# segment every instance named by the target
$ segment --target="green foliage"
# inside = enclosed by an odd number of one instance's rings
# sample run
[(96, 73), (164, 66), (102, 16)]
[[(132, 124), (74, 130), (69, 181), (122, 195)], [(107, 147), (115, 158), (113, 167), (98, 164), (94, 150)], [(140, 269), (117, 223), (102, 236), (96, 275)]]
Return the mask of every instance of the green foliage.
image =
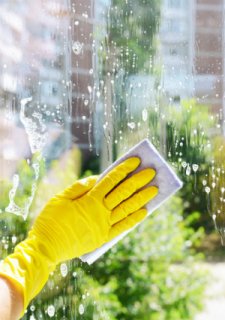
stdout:
[(224, 232), (225, 228), (225, 200), (224, 202), (225, 185), (225, 140), (224, 136), (216, 136), (213, 140), (212, 144), (213, 146), (213, 153), (214, 157), (212, 165), (210, 168), (209, 180), (209, 184), (211, 187), (211, 193), (210, 200), (212, 204), (212, 213), (214, 216), (214, 220), (216, 228), (219, 232), (225, 244)]
[(182, 202), (180, 198), (173, 198), (170, 202), (165, 205), (152, 216), (147, 219), (140, 227), (124, 239), (115, 247), (102, 259), (91, 267), (91, 273), (102, 285), (106, 285), (111, 276), (115, 277), (118, 284), (117, 289), (114, 291), (125, 309), (120, 311), (118, 319), (158, 319), (162, 320), (167, 319), (193, 319), (193, 315), (201, 306), (201, 297), (203, 293), (206, 279), (205, 275), (202, 271), (195, 269), (194, 262), (197, 258), (193, 251), (192, 246), (197, 243), (204, 233), (202, 229), (195, 232), (182, 217)]
[(210, 130), (213, 126), (214, 122), (210, 116), (209, 110), (207, 106), (196, 103), (196, 99), (182, 100), (180, 106), (168, 106), (166, 111), (167, 127), (167, 151), (170, 156), (170, 160), (178, 162), (180, 158), (184, 159), (187, 163), (191, 164), (195, 163), (203, 165), (207, 162), (209, 156), (209, 152), (207, 148)]
[[(13, 185), (12, 181), (1, 181), (0, 188), (1, 198), (1, 202), (0, 206), (1, 210), (0, 219), (0, 237), (2, 240), (0, 243), (1, 258), (4, 258), (8, 254), (12, 252), (16, 244), (23, 240), (26, 236), (30, 225), (30, 218), (24, 220), (21, 216), (17, 216), (11, 213), (5, 211), (9, 203), (10, 199), (9, 194), (12, 189)], [(19, 184), (14, 197), (14, 201), (17, 206), (23, 208), (28, 201), (32, 191), (32, 185), (35, 178), (35, 173), (32, 165), (36, 163), (38, 156), (39, 155), (35, 155), (30, 161), (23, 160), (19, 163), (18, 168)], [(40, 166), (39, 173), (39, 179), (43, 178), (44, 174), (44, 168), (43, 161), (38, 162)]]
[[(89, 319), (99, 320), (154, 319), (158, 320), (193, 319), (194, 314), (201, 308), (202, 296), (207, 276), (195, 266), (200, 257), (196, 255), (193, 247), (197, 246), (203, 234), (203, 230), (194, 231), (190, 225), (198, 217), (198, 213), (194, 213), (186, 219), (183, 218), (183, 203), (180, 197), (174, 197), (136, 229), (132, 232), (93, 265), (89, 266), (76, 260), (58, 266), (55, 272), (51, 274), (48, 282), (39, 296), (32, 301), (23, 319), (29, 319), (32, 315), (39, 319), (50, 319), (47, 313), (49, 306), (54, 306), (55, 310), (54, 319)], [(59, 161), (55, 161), (39, 182), (37, 192), (32, 207), (32, 212), (34, 216), (51, 196), (73, 182), (77, 176), (75, 163), (79, 164), (79, 153), (71, 151)], [(30, 221), (25, 221), (11, 214), (4, 214), (4, 221), (10, 228), (5, 232), (3, 227), (1, 231), (2, 240), (1, 245), (7, 255), (16, 243), (11, 241), (15, 235), (17, 241), (22, 240), (29, 229)], [(62, 275), (61, 267), (67, 268), (66, 274)], [(24, 170), (24, 162), (20, 167), (23, 172), (29, 169)], [(33, 179), (32, 174), (29, 179)], [(2, 236), (4, 232), (6, 237)]]
[[(139, 71), (152, 72), (152, 58), (155, 51), (154, 36), (156, 34), (157, 30), (160, 12), (160, 1), (154, 0), (141, 1), (143, 0), (134, 1), (112, 0), (107, 16), (107, 39), (104, 44), (107, 54), (104, 58), (105, 64), (105, 69), (108, 70), (108, 62), (110, 66), (114, 61), (114, 68), (117, 64), (121, 68), (128, 74), (133, 74)], [(110, 58), (105, 58), (110, 54)]]
[[(205, 191), (205, 184), (210, 185), (210, 176), (216, 175), (216, 167), (213, 174), (211, 171), (213, 154), (216, 154), (215, 162), (219, 162), (218, 157), (219, 152), (212, 151), (212, 144), (211, 133), (216, 124), (215, 118), (211, 114), (208, 107), (197, 103), (195, 99), (182, 100), (179, 105), (169, 105), (159, 108), (148, 107), (148, 120), (144, 123), (141, 118), (141, 114), (135, 116), (135, 123), (141, 122), (142, 126), (138, 128), (137, 132), (130, 132), (129, 128), (124, 128), (123, 136), (125, 141), (125, 146), (131, 146), (135, 143), (148, 136), (152, 142), (161, 153), (170, 163), (177, 172), (183, 182), (183, 187), (180, 193), (184, 204), (183, 213), (186, 218), (193, 212), (199, 212), (199, 218), (192, 222), (192, 226), (197, 229), (203, 225), (207, 232), (214, 230), (214, 225), (210, 216), (211, 210), (210, 197)], [(220, 177), (215, 178), (221, 181), (223, 168), (220, 159)], [(214, 150), (221, 150), (217, 145)]]
[[(214, 229), (213, 223), (209, 215), (208, 195), (206, 194), (204, 186), (202, 182), (206, 179), (208, 182), (210, 163), (212, 152), (210, 142), (210, 130), (215, 124), (207, 106), (198, 104), (194, 99), (182, 101), (180, 106), (172, 106), (168, 107), (166, 129), (166, 147), (168, 159), (178, 170), (184, 185), (181, 191), (185, 203), (184, 214), (187, 216), (194, 211), (200, 212), (199, 219), (192, 224), (197, 228), (202, 225), (209, 231)], [(197, 167), (196, 171), (193, 170)]]
[(62, 157), (60, 161), (52, 162), (51, 168), (47, 173), (45, 170), (43, 159), (40, 159), (39, 155), (35, 155), (30, 161), (23, 160), (19, 163), (17, 172), (20, 182), (16, 192), (14, 200), (16, 204), (22, 207), (26, 204), (30, 196), (31, 196), (32, 186), (35, 179), (35, 173), (32, 165), (38, 162), (40, 167), (39, 172), (39, 178), (37, 182), (37, 188), (30, 211), (30, 214), (25, 221), (21, 216), (17, 216), (11, 213), (5, 212), (5, 208), (9, 205), (9, 194), (13, 184), (11, 181), (1, 181), (0, 187), (1, 199), (0, 210), (1, 208), (0, 221), (0, 237), (2, 240), (0, 243), (1, 258), (3, 258), (8, 254), (12, 252), (16, 244), (25, 238), (32, 222), (32, 220), (39, 212), (46, 202), (55, 194), (74, 182), (77, 178), (80, 171), (80, 150), (74, 149)]
[(81, 166), (81, 152), (76, 148), (72, 148), (74, 149), (68, 151), (58, 160), (52, 161), (49, 170), (45, 174), (42, 179), (40, 179), (31, 208), (30, 213), (31, 211), (31, 217), (35, 217), (39, 212), (40, 208), (42, 208), (49, 199), (57, 193), (61, 191), (76, 181), (80, 174)]
[[(91, 275), (84, 272), (84, 267), (75, 260), (67, 263), (68, 273), (65, 277), (62, 277), (59, 266), (57, 269), (50, 277), (48, 283), (38, 297), (32, 301), (26, 315), (25, 314), (24, 319), (30, 319), (30, 315), (34, 315), (38, 320), (41, 316), (44, 319), (50, 319), (46, 314), (49, 306), (54, 306), (55, 310), (55, 318), (64, 319), (75, 319), (80, 320), (84, 319), (91, 320), (117, 320), (118, 310), (121, 310), (122, 306), (114, 292), (116, 283), (112, 277), (106, 285), (102, 286)], [(32, 306), (35, 306), (35, 311), (32, 311)]]
[[(34, 313), (29, 309), (24, 319), (28, 319), (33, 313), (37, 318), (41, 315), (45, 320), (45, 311), (49, 306), (54, 305), (57, 317), (75, 318), (79, 320), (83, 319), (110, 320), (119, 319), (124, 320), (131, 319), (184, 320), (193, 319), (195, 313), (201, 309), (202, 298), (207, 278), (206, 274), (198, 268), (197, 262), (202, 258), (194, 252), (193, 246), (197, 246), (204, 233), (202, 229), (195, 231), (188, 224), (197, 218), (195, 213), (187, 219), (182, 218), (182, 200), (178, 197), (174, 197), (151, 217), (147, 218), (145, 222), (122, 240), (103, 257), (91, 266), (87, 265), (76, 260), (67, 263), (68, 271), (67, 275), (63, 278), (58, 267), (55, 273), (51, 276), (47, 285), (40, 295), (32, 303), (36, 308)], [(85, 314), (80, 314), (81, 307), (83, 308)]]
[[(8, 205), (10, 200), (9, 194), (12, 189), (13, 185), (12, 181), (1, 181), (0, 188), (1, 198), (1, 202), (0, 206), (1, 210), (0, 219), (0, 237), (2, 240), (0, 243), (1, 258), (4, 258), (8, 254), (12, 252), (16, 244), (25, 239), (30, 225), (30, 216), (25, 220), (20, 216), (15, 215), (5, 211)], [(19, 183), (13, 200), (18, 207), (23, 208), (27, 204), (32, 193), (33, 184), (36, 179), (34, 170), (33, 165), (38, 163), (39, 167), (39, 181), (44, 177), (45, 172), (43, 160), (40, 160), (40, 155), (36, 154), (33, 158), (28, 161), (24, 159), (19, 163), (17, 172), (19, 179)]]

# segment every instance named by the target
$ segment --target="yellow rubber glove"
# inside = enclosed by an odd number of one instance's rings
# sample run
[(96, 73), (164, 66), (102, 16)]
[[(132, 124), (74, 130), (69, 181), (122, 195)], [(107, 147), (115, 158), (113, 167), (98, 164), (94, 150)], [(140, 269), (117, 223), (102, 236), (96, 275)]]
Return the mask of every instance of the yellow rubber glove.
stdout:
[(29, 234), (27, 239), (16, 246), (14, 253), (7, 257), (0, 266), (0, 275), (10, 279), (17, 288), (22, 292), (24, 299), (24, 311), (32, 298), (41, 290), (49, 277), (49, 273), (53, 271), (58, 263), (73, 258), (78, 257), (95, 249), (140, 222), (147, 215), (147, 210), (142, 207), (157, 194), (158, 190), (154, 185), (138, 191), (153, 179), (156, 172), (152, 169), (145, 169), (126, 179), (127, 175), (136, 169), (140, 165), (140, 160), (134, 157), (126, 160), (116, 167), (103, 178), (100, 182), (96, 183), (97, 177), (94, 176), (78, 181), (73, 185), (62, 193), (57, 195), (50, 200), (37, 218)]

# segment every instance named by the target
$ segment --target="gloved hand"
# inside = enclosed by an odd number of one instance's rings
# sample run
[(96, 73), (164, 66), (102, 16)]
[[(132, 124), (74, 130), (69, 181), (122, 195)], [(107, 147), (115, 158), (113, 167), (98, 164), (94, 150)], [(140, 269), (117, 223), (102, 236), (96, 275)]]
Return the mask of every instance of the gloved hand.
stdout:
[(96, 183), (98, 177), (94, 176), (78, 181), (62, 193), (57, 195), (50, 200), (37, 218), (29, 234), (27, 239), (16, 246), (14, 253), (7, 257), (0, 266), (0, 275), (10, 279), (13, 283), (22, 293), (24, 297), (24, 310), (29, 302), (42, 288), (48, 279), (49, 273), (53, 271), (58, 263), (76, 257), (78, 257), (95, 249), (140, 222), (147, 215), (147, 210), (142, 207), (157, 194), (158, 190), (154, 185), (138, 191), (153, 179), (156, 172), (152, 169), (145, 169), (126, 179), (127, 175), (136, 169), (140, 165), (140, 160), (134, 157), (126, 160), (116, 167), (103, 178), (100, 182)]

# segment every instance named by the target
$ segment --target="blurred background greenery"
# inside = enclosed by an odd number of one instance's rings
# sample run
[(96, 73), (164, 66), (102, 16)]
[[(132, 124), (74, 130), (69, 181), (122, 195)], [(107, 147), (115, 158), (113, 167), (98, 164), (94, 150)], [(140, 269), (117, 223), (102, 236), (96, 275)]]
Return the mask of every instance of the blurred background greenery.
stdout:
[[(44, 311), (53, 306), (58, 319), (71, 319), (143, 319), (193, 319), (194, 314), (201, 309), (205, 288), (208, 277), (207, 273), (201, 270), (199, 262), (206, 258), (201, 248), (204, 244), (206, 236), (214, 234), (214, 226), (209, 216), (207, 205), (209, 196), (202, 187), (202, 177), (209, 173), (210, 163), (210, 156), (203, 147), (208, 137), (206, 133), (203, 138), (197, 120), (199, 108), (204, 108), (204, 113), (200, 115), (207, 117), (207, 108), (199, 105), (194, 100), (182, 102), (179, 109), (175, 108), (169, 113), (171, 117), (166, 125), (166, 146), (168, 150), (168, 161), (178, 171), (181, 178), (184, 182), (184, 186), (177, 196), (168, 201), (150, 217), (147, 221), (91, 266), (87, 265), (76, 260), (62, 264), (50, 278), (44, 290), (28, 309), (24, 319), (29, 319), (32, 314), (38, 319), (50, 317)], [(9, 213), (2, 214), (0, 218), (2, 241), (0, 247), (3, 257), (12, 251), (16, 243), (24, 239), (34, 218), (49, 198), (80, 177), (92, 174), (91, 170), (81, 171), (81, 153), (75, 146), (59, 160), (54, 160), (49, 166), (48, 170), (43, 166), (40, 174), (37, 191), (31, 209), (31, 214), (26, 221)], [(17, 195), (18, 199), (30, 196), (30, 185), (33, 180), (33, 172), (26, 161), (22, 161), (19, 166), (20, 176), (24, 179), (23, 188)], [(153, 111), (149, 118), (149, 127), (155, 137), (156, 145), (160, 144), (160, 118), (157, 112)], [(176, 140), (184, 142), (181, 148), (183, 154), (181, 163), (179, 157), (173, 149)], [(2, 209), (8, 200), (8, 194), (11, 187), (11, 181), (5, 181), (4, 186), (5, 197), (1, 203)], [(187, 174), (187, 167), (197, 163), (201, 168), (192, 175)], [(188, 128), (195, 127), (198, 133), (192, 137), (192, 129), (184, 134), (184, 127), (183, 120)], [(137, 141), (129, 136), (129, 132), (124, 132), (124, 137), (130, 145)], [(205, 133), (212, 123), (205, 121)], [(117, 153), (121, 152), (118, 147)]]

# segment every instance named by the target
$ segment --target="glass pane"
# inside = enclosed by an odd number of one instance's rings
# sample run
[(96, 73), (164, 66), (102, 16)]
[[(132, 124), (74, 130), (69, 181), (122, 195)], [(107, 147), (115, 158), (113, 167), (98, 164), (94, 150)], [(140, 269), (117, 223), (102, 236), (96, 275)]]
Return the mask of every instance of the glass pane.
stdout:
[(30, 305), (23, 319), (127, 319), (185, 319), (194, 319), (204, 301), (203, 296), (208, 285), (208, 278), (202, 266), (207, 264), (208, 259), (224, 259), (224, 251), (221, 246), (219, 232), (224, 242), (225, 177), (224, 62), (224, 1), (204, 0), (189, 1), (179, 0), (103, 0), (99, 1), (89, 0), (48, 0), (23, 2), (19, 0), (0, 1), (0, 99), (1, 103), (0, 176), (1, 183), (0, 250), (2, 259), (13, 250), (16, 244), (24, 239), (33, 221), (49, 198), (80, 177), (101, 173), (111, 163), (137, 143), (146, 138), (150, 140), (184, 183), (183, 188), (144, 222), (94, 264), (89, 266), (77, 259), (59, 265), (40, 294)]

